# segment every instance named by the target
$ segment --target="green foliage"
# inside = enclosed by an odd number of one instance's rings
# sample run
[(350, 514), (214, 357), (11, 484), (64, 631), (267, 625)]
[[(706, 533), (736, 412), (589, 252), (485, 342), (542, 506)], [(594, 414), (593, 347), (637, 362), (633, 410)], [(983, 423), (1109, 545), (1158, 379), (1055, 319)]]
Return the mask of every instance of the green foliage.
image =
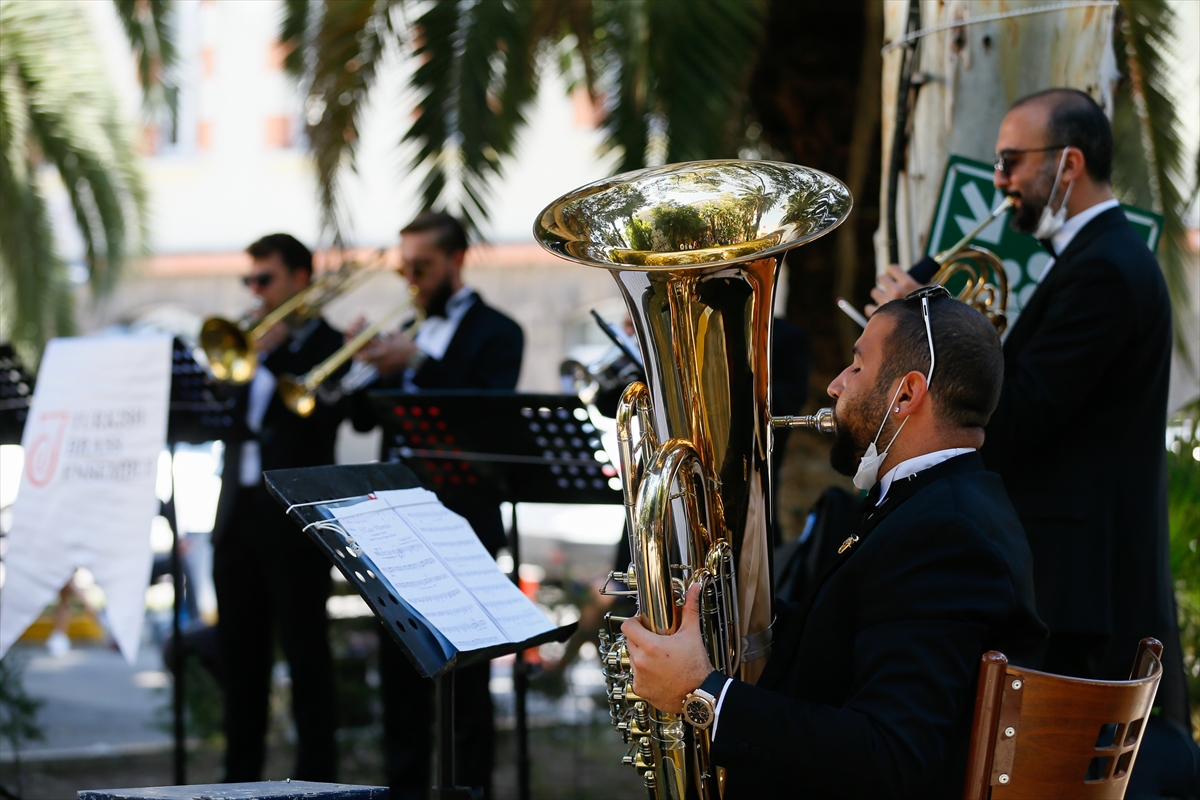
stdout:
[(16, 656), (10, 652), (6, 657), (0, 660), (0, 738), (8, 742), (14, 752), (19, 752), (26, 742), (40, 740), (45, 735), (37, 721), (38, 712), (44, 701), (28, 697), (23, 686), (23, 669)]
[[(572, 89), (582, 84), (603, 106), (607, 149), (620, 151), (622, 168), (644, 167), (650, 153), (667, 162), (735, 155), (750, 68), (761, 34), (763, 4), (757, 0), (500, 0), (435, 0), (422, 4), (393, 0), (288, 0), (280, 39), (292, 49), (286, 65), (308, 94), (308, 135), (318, 166), (319, 193), (326, 227), (339, 237), (343, 227), (338, 185), (339, 169), (353, 169), (359, 115), (368, 98), (377, 63), (390, 45), (410, 46), (419, 63), (410, 84), (418, 99), (413, 122), (402, 138), (416, 147), (411, 166), (422, 173), (422, 205), (454, 208), (473, 228), (487, 218), (491, 187), (503, 175), (503, 160), (513, 153), (531, 103), (536, 97), (541, 65), (555, 63)], [(393, 25), (393, 17), (412, 11), (420, 13), (410, 26)]]
[(1176, 417), (1169, 430), (1176, 434), (1168, 453), (1168, 504), (1171, 570), (1175, 581), (1181, 638), (1188, 681), (1191, 706), (1195, 715), (1200, 716), (1200, 430), (1200, 399)]
[[(74, 331), (73, 300), (65, 262), (55, 248), (43, 187), (56, 173), (63, 182), (84, 244), (91, 288), (98, 297), (108, 292), (131, 257), (142, 250), (146, 239), (147, 195), (137, 163), (132, 135), (123, 122), (116, 99), (107, 80), (82, 13), (67, 4), (0, 0), (0, 189), (0, 278), (0, 338), (10, 338), (27, 364), (36, 364), (45, 340)], [(152, 62), (173, 51), (166, 37), (146, 38), (141, 28), (141, 53)]]
[(1169, 82), (1168, 61), (1180, 45), (1177, 37), (1178, 19), (1167, 0), (1122, 0), (1114, 47), (1123, 77), (1116, 94), (1113, 118), (1114, 140), (1113, 186), (1124, 202), (1150, 208), (1164, 215), (1164, 227), (1159, 249), (1160, 260), (1174, 309), (1176, 349), (1190, 359), (1190, 348), (1183, 321), (1190, 317), (1191, 297), (1187, 266), (1193, 257), (1187, 245), (1184, 217), (1190, 188), (1200, 175), (1200, 152), (1192, 175), (1181, 136), (1182, 126)]

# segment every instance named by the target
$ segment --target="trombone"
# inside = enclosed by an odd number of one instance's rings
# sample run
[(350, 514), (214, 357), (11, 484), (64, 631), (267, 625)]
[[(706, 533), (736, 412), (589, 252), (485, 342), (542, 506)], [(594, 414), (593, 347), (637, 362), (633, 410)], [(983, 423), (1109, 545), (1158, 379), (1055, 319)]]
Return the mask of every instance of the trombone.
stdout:
[[(301, 376), (283, 375), (277, 380), (277, 391), (282, 401), (289, 410), (303, 418), (310, 416), (316, 408), (318, 390), (340, 367), (380, 333), (387, 324), (402, 312), (413, 306), (417, 288), (410, 285), (408, 298), (394, 306), (377, 320), (354, 337), (328, 358)], [(337, 391), (337, 396), (347, 394), (372, 382), (377, 376), (377, 371), (369, 365), (358, 372), (352, 371), (344, 377)], [(424, 313), (418, 308), (415, 324), (408, 330), (411, 336), (424, 321)]]
[[(258, 364), (256, 345), (259, 339), (277, 324), (286, 321), (295, 324), (312, 318), (319, 314), (322, 308), (346, 290), (365, 273), (373, 270), (374, 266), (356, 266), (348, 262), (334, 271), (325, 273), (252, 325), (214, 316), (205, 320), (200, 331), (199, 344), (207, 359), (209, 372), (215, 380), (240, 385), (247, 383), (252, 379)], [(383, 251), (379, 250), (374, 262), (382, 261)]]

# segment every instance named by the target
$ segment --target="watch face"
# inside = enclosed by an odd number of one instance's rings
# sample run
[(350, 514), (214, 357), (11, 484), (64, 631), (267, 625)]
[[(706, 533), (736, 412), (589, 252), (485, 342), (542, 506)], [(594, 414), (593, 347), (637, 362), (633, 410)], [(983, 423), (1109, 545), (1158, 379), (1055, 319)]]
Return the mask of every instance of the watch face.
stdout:
[(711, 723), (713, 716), (713, 712), (711, 707), (708, 702), (701, 698), (693, 697), (686, 703), (685, 710), (685, 714), (689, 722), (694, 726), (698, 728), (702, 728), (706, 727)]

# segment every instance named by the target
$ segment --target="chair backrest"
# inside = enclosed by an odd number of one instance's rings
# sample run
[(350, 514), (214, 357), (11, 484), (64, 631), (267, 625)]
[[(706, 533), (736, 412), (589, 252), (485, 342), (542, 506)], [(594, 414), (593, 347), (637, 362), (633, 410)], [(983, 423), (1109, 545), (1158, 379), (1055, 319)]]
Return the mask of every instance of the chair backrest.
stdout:
[(963, 800), (1023, 800), (1027, 798), (1068, 797), (1077, 800), (1122, 800), (1161, 677), (1162, 643), (1148, 637), (1140, 643), (1130, 681), (1099, 681), (1070, 678), (1008, 665), (1006, 656), (994, 651), (984, 653), (978, 686)]

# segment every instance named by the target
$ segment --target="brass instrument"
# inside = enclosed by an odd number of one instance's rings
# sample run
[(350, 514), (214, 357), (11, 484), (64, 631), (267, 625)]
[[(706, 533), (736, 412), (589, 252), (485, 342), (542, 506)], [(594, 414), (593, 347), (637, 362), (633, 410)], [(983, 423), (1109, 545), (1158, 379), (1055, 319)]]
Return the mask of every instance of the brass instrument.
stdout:
[[(218, 317), (210, 317), (203, 322), (198, 342), (207, 359), (209, 372), (215, 380), (239, 385), (247, 383), (252, 379), (258, 365), (257, 341), (277, 324), (284, 322), (295, 324), (314, 318), (321, 312), (322, 308), (345, 291), (372, 267), (348, 264), (315, 278), (310, 284), (253, 324), (241, 323)], [(383, 251), (379, 251), (376, 261), (382, 262)]]
[(944, 285), (957, 273), (966, 273), (966, 283), (957, 295), (957, 299), (980, 311), (996, 328), (998, 333), (1002, 333), (1007, 325), (1007, 312), (1009, 289), (1008, 277), (1002, 261), (992, 252), (982, 247), (970, 246), (970, 242), (998, 217), (1013, 207), (1012, 197), (1005, 197), (1004, 201), (973, 229), (955, 244), (932, 257), (940, 267), (929, 282)]
[[(609, 575), (630, 585), (645, 627), (659, 634), (674, 633), (680, 621), (682, 598), (691, 583), (701, 584), (701, 628), (711, 660), (723, 673), (754, 682), (769, 655), (772, 593), (769, 566), (771, 421), (769, 363), (774, 284), (783, 253), (827, 233), (845, 219), (853, 203), (845, 185), (824, 173), (794, 165), (769, 162), (707, 161), (640, 170), (588, 185), (555, 201), (542, 212), (534, 226), (535, 237), (544, 248), (575, 263), (609, 269), (622, 292), (645, 360), (646, 382), (629, 385), (617, 412), (620, 463), (633, 561), (627, 572)], [(709, 732), (685, 725), (679, 709), (656, 709), (635, 695), (624, 638), (610, 615), (609, 630), (601, 632), (601, 654), (613, 722), (631, 746), (625, 762), (635, 766), (653, 800), (720, 797), (721, 772), (709, 763)]]
[[(418, 288), (410, 285), (408, 298), (390, 309), (377, 320), (346, 343), (332, 355), (300, 377), (285, 374), (278, 379), (276, 390), (284, 404), (294, 413), (302, 417), (309, 417), (316, 408), (318, 390), (342, 365), (374, 338), (400, 313), (414, 306), (413, 300)], [(372, 382), (379, 374), (369, 365), (355, 375), (352, 384), (344, 378), (339, 384), (337, 394), (347, 394)], [(418, 311), (416, 324), (409, 331), (414, 334), (424, 318), (424, 314)]]
[(560, 365), (560, 378), (565, 392), (576, 395), (586, 404), (591, 405), (601, 392), (630, 384), (628, 383), (641, 373), (637, 364), (630, 361), (622, 348), (612, 345), (599, 358), (587, 363), (572, 359), (564, 359)]

